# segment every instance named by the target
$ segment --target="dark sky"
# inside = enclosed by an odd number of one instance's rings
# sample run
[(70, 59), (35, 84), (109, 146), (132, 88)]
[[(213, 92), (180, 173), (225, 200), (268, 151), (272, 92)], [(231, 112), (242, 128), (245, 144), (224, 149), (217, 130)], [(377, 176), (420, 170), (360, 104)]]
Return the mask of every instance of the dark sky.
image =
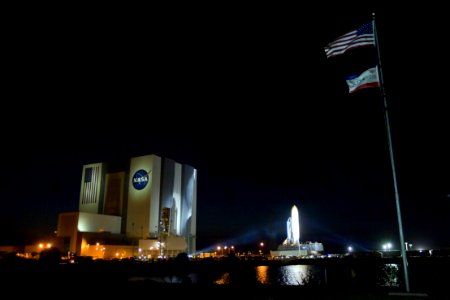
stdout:
[(219, 244), (253, 244), (262, 239), (272, 246), (281, 243), (285, 236), (285, 222), (294, 203), (300, 208), (301, 240), (323, 241), (325, 248), (342, 251), (350, 244), (359, 249), (378, 249), (388, 240), (399, 248), (395, 202), (382, 104), (379, 89), (367, 89), (349, 96), (344, 77), (351, 72), (363, 70), (375, 64), (375, 51), (370, 48), (356, 49), (342, 56), (327, 60), (322, 47), (339, 36), (371, 20), (370, 11), (376, 11), (390, 117), (405, 238), (418, 247), (433, 248), (450, 246), (449, 236), (450, 186), (446, 73), (448, 61), (442, 41), (444, 20), (437, 9), (409, 8), (399, 12), (379, 7), (325, 12), (272, 7), (191, 9), (187, 11), (152, 11), (147, 15), (74, 12), (65, 9), (59, 14), (18, 14), (8, 29), (2, 116), (1, 231), (3, 243), (22, 237), (55, 230), (58, 212), (77, 210), (82, 164), (153, 154), (169, 157), (198, 168), (198, 248)]

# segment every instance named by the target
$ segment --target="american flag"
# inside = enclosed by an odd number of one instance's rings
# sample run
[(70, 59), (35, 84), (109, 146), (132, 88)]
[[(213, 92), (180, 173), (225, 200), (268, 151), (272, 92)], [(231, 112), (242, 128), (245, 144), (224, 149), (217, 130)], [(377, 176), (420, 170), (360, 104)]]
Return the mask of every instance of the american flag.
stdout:
[(99, 191), (100, 169), (100, 165), (92, 165), (88, 167), (85, 167), (84, 172), (84, 184), (83, 182), (81, 197), (82, 197), (81, 202), (83, 204), (89, 204), (96, 203), (98, 197)]
[(339, 55), (344, 54), (348, 50), (358, 47), (364, 46), (375, 45), (374, 33), (372, 24), (371, 22), (363, 25), (358, 28), (343, 35), (334, 41), (328, 44), (325, 48), (325, 52), (328, 58)]

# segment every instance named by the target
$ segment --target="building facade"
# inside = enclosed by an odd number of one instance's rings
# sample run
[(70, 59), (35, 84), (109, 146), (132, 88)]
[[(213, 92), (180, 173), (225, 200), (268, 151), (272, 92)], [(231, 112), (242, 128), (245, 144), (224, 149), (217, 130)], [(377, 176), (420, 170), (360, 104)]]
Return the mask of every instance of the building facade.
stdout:
[[(134, 256), (140, 253), (151, 253), (156, 254), (185, 252), (195, 255), (196, 247), (197, 175), (197, 171), (193, 167), (154, 155), (146, 155), (132, 158), (126, 163), (97, 163), (84, 165), (82, 172), (79, 206), (79, 212), (61, 213), (58, 222), (58, 236), (70, 240), (68, 247), (70, 251), (81, 255), (86, 253), (86, 247), (92, 245), (92, 240), (96, 237), (102, 237), (104, 241), (101, 248), (107, 254), (107, 243), (114, 243), (131, 244), (125, 256)], [(142, 248), (152, 244), (151, 249)], [(90, 236), (91, 242), (86, 241)]]

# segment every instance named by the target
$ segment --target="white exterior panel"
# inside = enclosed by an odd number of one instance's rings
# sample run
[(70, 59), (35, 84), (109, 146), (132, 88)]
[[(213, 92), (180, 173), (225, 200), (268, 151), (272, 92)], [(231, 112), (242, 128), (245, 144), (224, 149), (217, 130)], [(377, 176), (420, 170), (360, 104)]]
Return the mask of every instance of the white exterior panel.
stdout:
[(78, 218), (78, 231), (83, 232), (108, 232), (116, 234), (120, 234), (121, 222), (121, 217), (117, 216), (104, 215), (80, 212)]

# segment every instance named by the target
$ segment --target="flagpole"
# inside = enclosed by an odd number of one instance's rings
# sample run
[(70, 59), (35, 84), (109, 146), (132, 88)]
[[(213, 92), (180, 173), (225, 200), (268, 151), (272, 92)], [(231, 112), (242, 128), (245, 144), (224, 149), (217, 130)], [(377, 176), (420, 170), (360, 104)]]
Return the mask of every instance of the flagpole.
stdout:
[(375, 19), (375, 13), (372, 13), (373, 19), (373, 28), (376, 48), (377, 50), (378, 68), (380, 83), (381, 92), (383, 100), (384, 105), (385, 121), (386, 128), (389, 148), (390, 159), (392, 171), (393, 180), (395, 196), (397, 216), (399, 229), (400, 243), (401, 252), (403, 264), (404, 276), (406, 292), (410, 292), (408, 270), (408, 264), (406, 254), (402, 222), (400, 207), (399, 194), (397, 184), (396, 174), (393, 149), (391, 136), (389, 119), (386, 95), (384, 87), (384, 81), (381, 62), (379, 45)]

